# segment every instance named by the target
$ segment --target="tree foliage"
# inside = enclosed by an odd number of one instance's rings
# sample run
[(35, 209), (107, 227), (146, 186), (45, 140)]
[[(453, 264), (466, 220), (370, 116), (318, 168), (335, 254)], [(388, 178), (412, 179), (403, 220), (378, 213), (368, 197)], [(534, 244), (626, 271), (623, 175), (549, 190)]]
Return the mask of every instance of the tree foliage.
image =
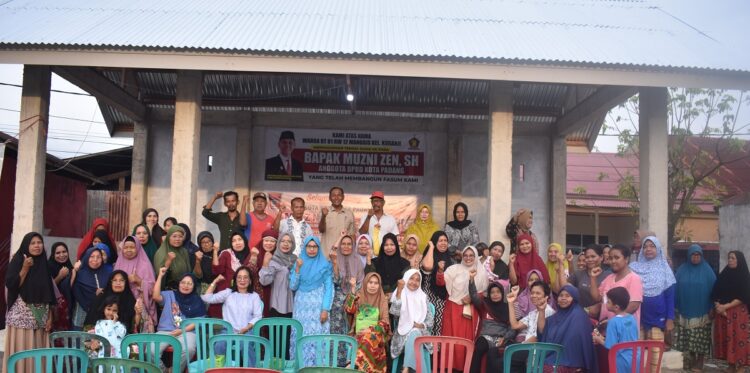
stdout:
[[(695, 201), (709, 201), (718, 207), (728, 190), (719, 177), (725, 167), (739, 161), (750, 158), (750, 145), (740, 137), (750, 135), (750, 123), (739, 122), (740, 112), (750, 106), (750, 96), (745, 92), (705, 89), (669, 88), (668, 117), (670, 140), (668, 146), (668, 201), (670, 208), (668, 215), (668, 235), (671, 244), (679, 239), (689, 239), (690, 233), (677, 228), (682, 219), (701, 211)], [(619, 140), (618, 153), (622, 156), (628, 155), (638, 157), (638, 120), (639, 96), (635, 95), (610, 114), (601, 129), (601, 134), (616, 134)], [(639, 183), (632, 174), (621, 175), (618, 187), (618, 197), (633, 201), (633, 212), (638, 213)], [(615, 116), (614, 112), (622, 113)]]

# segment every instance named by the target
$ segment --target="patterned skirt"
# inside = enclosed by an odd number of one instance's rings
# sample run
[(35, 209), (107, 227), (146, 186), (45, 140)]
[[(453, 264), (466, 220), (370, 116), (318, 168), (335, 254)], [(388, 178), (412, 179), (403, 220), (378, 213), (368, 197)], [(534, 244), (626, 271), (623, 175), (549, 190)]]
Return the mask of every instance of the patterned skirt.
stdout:
[(383, 333), (376, 331), (374, 327), (370, 327), (359, 332), (355, 337), (358, 343), (358, 347), (356, 357), (356, 369), (363, 372), (378, 373), (384, 373), (387, 371), (386, 340)]
[(681, 320), (676, 321), (676, 340), (675, 347), (678, 351), (687, 352), (694, 354), (708, 356), (710, 353), (710, 349), (712, 341), (711, 337), (712, 327), (711, 323), (707, 320), (696, 326), (690, 327), (688, 322), (684, 322)]
[(748, 309), (746, 305), (742, 304), (727, 310), (727, 317), (719, 315), (715, 318), (714, 339), (715, 350), (714, 354), (716, 358), (726, 360), (730, 364), (737, 364), (741, 366), (750, 366), (750, 318), (748, 314)]

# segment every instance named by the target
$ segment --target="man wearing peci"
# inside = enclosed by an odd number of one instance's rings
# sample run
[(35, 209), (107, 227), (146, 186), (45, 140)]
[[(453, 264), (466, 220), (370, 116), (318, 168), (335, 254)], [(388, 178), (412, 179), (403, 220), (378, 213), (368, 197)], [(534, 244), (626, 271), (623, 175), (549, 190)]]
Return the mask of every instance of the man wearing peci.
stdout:
[(295, 181), (303, 181), (303, 170), (302, 165), (299, 161), (292, 158), (292, 153), (295, 146), (295, 137), (292, 131), (285, 130), (281, 134), (278, 142), (279, 154), (266, 160), (265, 170), (266, 180)]

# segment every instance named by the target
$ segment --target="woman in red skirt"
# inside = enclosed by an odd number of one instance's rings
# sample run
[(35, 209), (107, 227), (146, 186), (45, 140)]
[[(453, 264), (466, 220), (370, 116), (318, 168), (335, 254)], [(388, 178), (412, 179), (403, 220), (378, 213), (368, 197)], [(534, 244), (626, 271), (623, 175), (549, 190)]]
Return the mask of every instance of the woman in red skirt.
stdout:
[(715, 358), (726, 359), (730, 366), (730, 372), (743, 371), (745, 366), (750, 366), (750, 319), (748, 315), (748, 306), (750, 302), (750, 274), (744, 255), (739, 251), (731, 251), (728, 255), (727, 265), (720, 274), (714, 286), (711, 296), (715, 306), (716, 317), (714, 333)]
[[(441, 335), (464, 338), (470, 341), (475, 341), (479, 322), (479, 315), (472, 305), (469, 291), (470, 273), (475, 272), (474, 282), (478, 293), (484, 293), (488, 286), (487, 274), (478, 259), (478, 251), (472, 246), (468, 246), (463, 250), (461, 263), (449, 267), (444, 273), (438, 267), (437, 284), (441, 286), (445, 286), (448, 294), (448, 299), (445, 304), (444, 319)], [(456, 347), (453, 369), (462, 370), (466, 357), (466, 350), (462, 347)]]

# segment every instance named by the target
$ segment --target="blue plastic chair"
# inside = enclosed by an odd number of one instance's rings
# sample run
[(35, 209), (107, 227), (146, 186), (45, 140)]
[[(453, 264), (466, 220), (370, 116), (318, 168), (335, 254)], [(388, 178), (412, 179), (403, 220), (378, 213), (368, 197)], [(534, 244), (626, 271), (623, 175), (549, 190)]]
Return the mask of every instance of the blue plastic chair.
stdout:
[[(15, 373), (17, 363), (29, 358), (33, 359), (34, 367), (33, 372), (84, 372), (88, 369), (89, 359), (87, 353), (80, 349), (60, 348), (42, 348), (38, 349), (28, 350), (15, 353), (8, 358), (8, 373)], [(21, 368), (20, 372), (25, 372), (25, 368)]]
[(112, 348), (110, 342), (106, 338), (93, 333), (89, 333), (80, 331), (59, 331), (49, 334), (49, 342), (51, 347), (60, 347), (78, 349), (85, 351), (91, 351), (90, 342), (95, 340), (99, 342), (103, 351), (103, 357), (110, 357)]
[(128, 357), (130, 353), (130, 347), (133, 345), (137, 346), (138, 352), (138, 356), (137, 360), (151, 363), (159, 366), (161, 361), (160, 346), (163, 343), (173, 348), (172, 359), (172, 368), (179, 369), (182, 351), (182, 347), (178, 339), (170, 335), (160, 334), (152, 333), (154, 334), (143, 333), (141, 334), (134, 334), (126, 335), (121, 344), (121, 356)]
[(186, 333), (188, 333), (187, 328), (192, 325), (196, 325), (194, 331), (196, 338), (196, 361), (191, 363), (189, 353), (186, 354), (187, 365), (190, 373), (196, 372), (203, 372), (208, 368), (212, 368), (215, 362), (213, 361), (206, 363), (209, 356), (209, 340), (215, 335), (226, 333), (231, 333), (233, 330), (231, 324), (224, 320), (211, 318), (194, 318), (184, 320), (181, 324), (182, 333), (185, 347), (188, 345)]
[[(393, 359), (392, 367), (391, 372), (400, 372), (402, 368), (403, 359), (403, 357), (404, 359), (403, 352), (395, 359)], [(435, 307), (432, 303), (428, 303), (428, 306), (434, 317), (434, 316), (436, 312)], [(397, 324), (394, 328), (395, 329), (397, 328)]]
[(319, 367), (329, 367), (333, 368), (337, 367), (338, 359), (338, 354), (341, 344), (344, 344), (344, 348), (348, 348), (347, 353), (349, 357), (349, 364), (351, 368), (354, 368), (356, 358), (357, 344), (356, 340), (352, 337), (348, 336), (331, 334), (333, 335), (312, 335), (304, 336), (298, 340), (296, 351), (297, 359), (297, 367), (301, 368), (305, 367), (304, 360), (304, 348), (306, 345), (313, 344), (316, 352), (314, 362), (312, 366)]
[[(296, 357), (290, 353), (293, 345), (297, 347), (299, 339), (303, 334), (303, 325), (297, 320), (289, 318), (265, 318), (258, 321), (253, 328), (253, 335), (260, 336), (263, 330), (267, 330), (268, 338), (271, 344), (271, 363), (270, 368), (286, 372), (296, 372)], [(286, 360), (286, 354), (289, 354), (290, 360)], [(286, 337), (289, 332), (289, 338)]]
[(155, 364), (143, 361), (111, 357), (109, 358), (100, 358), (92, 360), (92, 371), (100, 373), (162, 373), (162, 370)]
[(556, 373), (560, 357), (564, 350), (563, 346), (558, 344), (546, 343), (537, 342), (539, 343), (521, 343), (509, 345), (505, 348), (503, 357), (504, 363), (504, 371), (510, 372), (512, 354), (521, 351), (528, 351), (528, 357), (526, 365), (526, 373), (542, 373), (547, 355), (551, 353), (555, 354), (555, 361), (553, 367)]
[[(226, 350), (224, 360), (224, 367), (243, 367), (266, 368), (270, 368), (271, 358), (270, 352), (271, 344), (267, 338), (251, 335), (223, 334), (213, 336), (209, 341), (209, 365), (214, 362), (217, 355), (215, 351), (216, 343), (224, 342), (226, 345)], [(251, 352), (254, 351), (254, 359), (251, 359)], [(254, 365), (249, 364), (252, 360), (256, 361)]]

